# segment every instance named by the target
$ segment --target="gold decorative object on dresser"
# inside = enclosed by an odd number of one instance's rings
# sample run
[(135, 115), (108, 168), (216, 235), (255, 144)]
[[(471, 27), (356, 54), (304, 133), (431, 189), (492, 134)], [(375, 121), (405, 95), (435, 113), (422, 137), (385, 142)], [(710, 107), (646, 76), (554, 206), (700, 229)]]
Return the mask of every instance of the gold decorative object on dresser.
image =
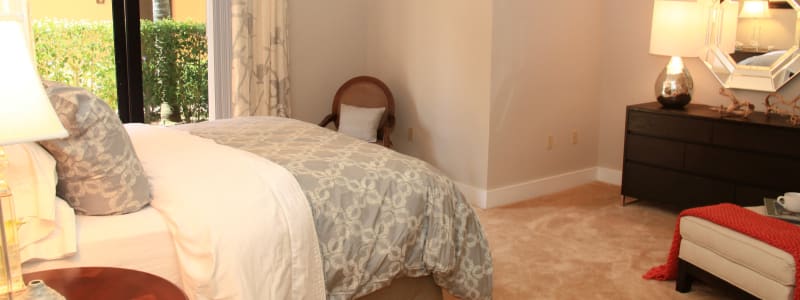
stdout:
[(748, 101), (739, 99), (732, 91), (724, 88), (720, 88), (720, 93), (721, 95), (729, 97), (732, 103), (726, 106), (724, 105), (720, 105), (719, 108), (713, 108), (721, 112), (721, 116), (725, 116), (726, 114), (737, 115), (746, 118), (754, 111), (754, 105)]
[[(781, 94), (774, 92), (769, 94), (764, 98), (765, 112), (766, 116), (775, 115), (787, 117), (786, 121), (793, 126), (800, 126), (800, 94), (790, 100), (786, 100)], [(748, 118), (754, 111), (755, 105), (746, 100), (740, 99), (730, 90), (724, 88), (720, 88), (720, 94), (729, 97), (731, 104), (727, 105), (721, 105), (712, 109), (720, 112), (720, 117), (733, 116)]]
[[(784, 99), (783, 95), (776, 93), (771, 93), (765, 97), (765, 105), (767, 114), (773, 114), (787, 116), (789, 121), (792, 125), (796, 126), (800, 125), (800, 95), (788, 101)], [(774, 97), (777, 101), (773, 102), (769, 100)], [(788, 108), (782, 108), (782, 106), (788, 106)]]

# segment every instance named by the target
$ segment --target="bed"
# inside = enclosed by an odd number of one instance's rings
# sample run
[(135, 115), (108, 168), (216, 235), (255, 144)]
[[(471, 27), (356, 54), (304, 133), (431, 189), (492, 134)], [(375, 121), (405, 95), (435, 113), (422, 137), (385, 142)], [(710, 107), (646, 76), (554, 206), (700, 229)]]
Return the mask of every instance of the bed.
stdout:
[[(107, 266), (139, 270), (159, 276), (177, 285), (182, 286), (178, 262), (172, 238), (166, 222), (159, 212), (151, 206), (138, 212), (119, 216), (76, 216), (77, 228), (82, 228), (76, 244), (81, 251), (63, 259), (30, 261), (24, 265), (24, 273), (60, 268), (98, 266)], [(361, 298), (365, 300), (391, 299), (420, 300), (441, 299), (442, 293), (431, 276), (416, 278), (400, 278), (393, 281), (392, 285)], [(143, 224), (147, 226), (132, 226)], [(62, 199), (63, 205), (67, 205)]]
[[(137, 212), (129, 214), (116, 216), (76, 216), (76, 227), (80, 229), (77, 242), (79, 251), (66, 258), (54, 260), (38, 260), (24, 264), (25, 273), (58, 268), (93, 266), (104, 266), (125, 268), (139, 270), (159, 276), (177, 285), (181, 285), (179, 267), (171, 234), (161, 214), (154, 207), (147, 207)], [(65, 205), (67, 203), (59, 199)]]
[(58, 267), (81, 266), (113, 266), (140, 270), (161, 276), (179, 285), (194, 299), (354, 299), (436, 299), (441, 297), (441, 288), (462, 299), (491, 299), (492, 267), (489, 247), (475, 213), (452, 182), (429, 164), (380, 146), (367, 143), (312, 124), (290, 119), (267, 117), (247, 117), (166, 128), (136, 124), (125, 125), (125, 130), (149, 180), (152, 191), (152, 202), (142, 210), (118, 216), (77, 216), (77, 254), (60, 259), (31, 261), (22, 265), (26, 272)]

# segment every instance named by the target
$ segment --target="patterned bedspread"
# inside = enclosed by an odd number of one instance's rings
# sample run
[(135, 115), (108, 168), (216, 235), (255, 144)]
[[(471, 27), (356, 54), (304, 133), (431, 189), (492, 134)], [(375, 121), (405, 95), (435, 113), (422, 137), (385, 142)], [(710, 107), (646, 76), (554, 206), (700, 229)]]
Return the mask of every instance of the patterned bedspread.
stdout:
[(389, 285), (394, 278), (433, 275), (436, 283), (461, 299), (490, 299), (492, 286), (492, 264), (488, 245), (475, 213), (449, 179), (427, 163), (383, 147), (358, 140), (312, 124), (290, 119), (267, 117), (249, 117), (178, 126), (178, 128), (223, 144), (258, 154), (288, 169), (297, 179), (311, 205), (323, 260), (328, 299), (349, 299), (362, 296)]

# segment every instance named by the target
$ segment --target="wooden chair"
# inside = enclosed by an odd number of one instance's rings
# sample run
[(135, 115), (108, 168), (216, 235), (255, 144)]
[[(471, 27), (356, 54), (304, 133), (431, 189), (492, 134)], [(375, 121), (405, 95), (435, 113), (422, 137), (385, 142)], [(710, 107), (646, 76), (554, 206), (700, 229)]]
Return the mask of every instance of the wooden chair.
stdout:
[(340, 108), (341, 104), (367, 108), (375, 108), (386, 107), (378, 127), (377, 138), (376, 144), (382, 145), (388, 148), (392, 147), (390, 136), (395, 124), (393, 95), (389, 89), (383, 82), (376, 78), (368, 76), (360, 76), (351, 79), (344, 83), (338, 90), (333, 100), (332, 109), (332, 113), (326, 116), (318, 126), (326, 127), (332, 121), (338, 130), (339, 124)]

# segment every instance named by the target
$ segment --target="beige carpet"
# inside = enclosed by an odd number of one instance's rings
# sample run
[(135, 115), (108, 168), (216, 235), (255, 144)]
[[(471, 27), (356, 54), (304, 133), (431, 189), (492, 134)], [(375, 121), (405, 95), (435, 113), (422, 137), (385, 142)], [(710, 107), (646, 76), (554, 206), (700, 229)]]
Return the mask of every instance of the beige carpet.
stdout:
[(577, 188), (504, 207), (477, 211), (492, 249), (494, 268), (494, 299), (725, 299), (724, 292), (696, 283), (691, 293), (681, 294), (674, 291), (674, 281), (664, 282), (642, 280), (641, 276), (650, 267), (664, 262), (671, 242), (677, 213), (643, 201), (621, 207), (619, 187), (600, 183), (592, 183)]

